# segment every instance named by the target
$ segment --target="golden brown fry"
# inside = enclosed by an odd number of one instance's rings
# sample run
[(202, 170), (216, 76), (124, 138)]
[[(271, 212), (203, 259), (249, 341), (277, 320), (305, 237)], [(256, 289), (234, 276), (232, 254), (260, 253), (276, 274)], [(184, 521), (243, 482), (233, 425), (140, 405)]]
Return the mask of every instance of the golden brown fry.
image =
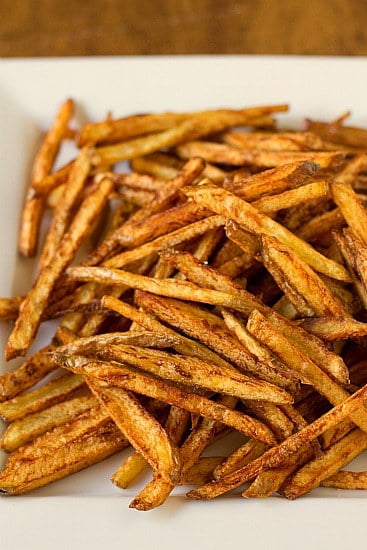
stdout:
[(317, 215), (299, 228), (297, 235), (304, 240), (310, 242), (317, 242), (324, 235), (345, 225), (345, 220), (342, 214), (338, 208)]
[[(104, 143), (120, 141), (125, 141), (133, 137), (150, 133), (157, 132), (173, 127), (194, 116), (203, 118), (224, 115), (235, 116), (242, 111), (238, 111), (224, 109), (204, 111), (186, 113), (167, 113), (136, 115), (117, 119), (109, 118), (102, 122), (85, 124), (78, 137), (78, 145), (82, 146), (88, 143)], [(256, 118), (275, 112), (281, 112), (287, 110), (287, 105), (278, 105), (274, 106), (256, 107), (243, 110), (249, 119), (253, 118), (256, 124)]]
[(1, 402), (11, 399), (20, 393), (38, 383), (44, 376), (56, 369), (51, 356), (48, 352), (52, 349), (52, 346), (47, 346), (37, 352), (28, 359), (25, 360), (23, 364), (13, 371), (6, 372), (0, 376), (0, 402)]
[(296, 206), (300, 204), (320, 199), (329, 195), (329, 184), (324, 181), (318, 181), (311, 183), (274, 195), (262, 197), (251, 204), (261, 211), (271, 216), (280, 210)]
[(354, 147), (360, 147), (366, 150), (367, 144), (367, 133), (366, 129), (349, 126), (344, 126), (340, 120), (328, 123), (306, 119), (307, 129), (315, 133), (325, 140), (335, 143), (348, 145)]
[(203, 457), (198, 460), (191, 468), (186, 474), (184, 478), (180, 481), (180, 485), (201, 485), (210, 481), (213, 477), (213, 473), (214, 469), (220, 465), (226, 457), (220, 456), (211, 456), (209, 457)]
[(8, 298), (0, 298), (0, 320), (7, 320), (14, 319), (18, 316), (19, 310), (21, 305), (24, 300), (24, 296), (18, 296), (20, 297)]
[(37, 412), (62, 401), (67, 397), (71, 395), (78, 390), (84, 385), (84, 379), (80, 376), (72, 376), (65, 374), (59, 378), (50, 382), (38, 389), (33, 390), (29, 392), (13, 398), (0, 404), (0, 416), (7, 421), (13, 421), (23, 417), (31, 413)]
[(336, 473), (326, 479), (323, 480), (320, 485), (323, 487), (330, 487), (340, 489), (352, 489), (350, 490), (367, 489), (367, 474), (365, 471), (357, 472), (351, 471), (347, 471), (343, 470)]
[(132, 306), (111, 296), (105, 296), (100, 300), (103, 306), (114, 311), (140, 325), (149, 331), (171, 336), (179, 341), (174, 346), (175, 351), (181, 354), (199, 358), (205, 361), (209, 361), (217, 366), (227, 368), (230, 364), (207, 347), (196, 341), (181, 335), (171, 328), (167, 327), (158, 321), (156, 317), (144, 311), (138, 310)]
[(98, 165), (103, 163), (112, 164), (119, 161), (131, 159), (157, 151), (162, 148), (171, 147), (183, 142), (213, 133), (221, 131), (229, 127), (234, 126), (250, 124), (259, 116), (271, 112), (286, 110), (287, 106), (276, 106), (268, 108), (264, 107), (261, 113), (261, 108), (245, 109), (241, 111), (215, 111), (198, 114), (187, 119), (177, 125), (158, 133), (139, 138), (119, 144), (97, 148), (94, 163)]
[(359, 338), (367, 335), (367, 324), (355, 320), (335, 317), (325, 317), (321, 318), (307, 319), (302, 322), (302, 327), (309, 332), (327, 341), (332, 341), (353, 338)]
[(350, 462), (367, 447), (367, 434), (358, 429), (356, 429), (342, 439), (331, 447), (320, 457), (313, 459), (304, 466), (284, 484), (280, 492), (285, 497), (292, 500), (310, 491), (314, 488), (320, 485), (321, 481), (336, 473), (341, 468)]
[[(181, 457), (182, 463), (181, 478), (184, 479), (186, 475), (197, 461), (206, 448), (219, 436), (226, 431), (226, 426), (219, 422), (212, 419), (203, 418), (191, 431), (181, 447)], [(218, 403), (233, 409), (237, 403), (237, 399), (229, 396), (220, 396), (218, 399)]]
[(184, 193), (203, 206), (238, 223), (247, 230), (258, 235), (266, 235), (276, 237), (279, 241), (293, 249), (303, 261), (307, 263), (317, 271), (336, 279), (348, 282), (350, 281), (349, 275), (343, 266), (323, 256), (308, 244), (297, 237), (282, 226), (243, 200), (228, 191), (212, 185), (202, 185), (195, 187), (185, 188)]
[[(289, 374), (289, 370), (282, 367), (280, 363), (276, 364), (264, 357), (261, 361), (246, 349), (226, 327), (222, 319), (211, 313), (198, 307), (184, 302), (155, 296), (141, 292), (135, 297), (138, 304), (151, 311), (164, 321), (177, 328), (186, 334), (200, 341), (220, 355), (230, 361), (246, 373), (248, 373), (288, 390), (295, 391), (295, 378)], [(285, 392), (282, 390), (283, 398)]]
[(145, 458), (141, 454), (137, 452), (133, 452), (121, 465), (111, 477), (111, 481), (119, 488), (126, 489), (146, 468), (148, 464)]
[(237, 411), (233, 411), (229, 408), (208, 399), (198, 394), (190, 393), (171, 384), (163, 381), (129, 369), (121, 365), (117, 366), (101, 362), (91, 362), (87, 359), (76, 356), (65, 356), (60, 362), (70, 371), (82, 373), (88, 377), (93, 377), (124, 389), (152, 397), (192, 412), (226, 424), (242, 432), (260, 440), (264, 440), (270, 444), (274, 444), (274, 437), (270, 430), (261, 423)]
[(305, 445), (317, 437), (327, 429), (332, 426), (348, 417), (352, 413), (360, 408), (367, 391), (367, 385), (346, 400), (295, 434), (291, 436), (283, 442), (267, 451), (249, 464), (233, 472), (222, 477), (218, 480), (205, 485), (187, 494), (188, 498), (199, 499), (210, 499), (225, 493), (254, 478), (265, 470), (287, 464), (294, 454)]
[(83, 148), (72, 167), (62, 195), (56, 206), (51, 224), (45, 242), (40, 261), (40, 267), (41, 269), (53, 260), (54, 256), (59, 251), (60, 245), (72, 215), (74, 207), (82, 190), (91, 167), (91, 162), (92, 150), (88, 148)]
[[(6, 348), (6, 358), (10, 359), (20, 355), (24, 355), (34, 339), (37, 330), (44, 310), (55, 283), (74, 256), (81, 243), (89, 233), (93, 222), (105, 205), (112, 187), (112, 182), (107, 178), (102, 182), (97, 190), (84, 200), (73, 220), (53, 261), (42, 270), (36, 282), (28, 294), (14, 328), (9, 338)], [(37, 308), (33, 307), (37, 302)]]
[(268, 132), (233, 132), (227, 131), (220, 135), (220, 139), (225, 143), (242, 148), (246, 148), (270, 151), (291, 151), (314, 150), (325, 150), (324, 144), (321, 138), (311, 132), (280, 132), (276, 133)]
[(143, 258), (148, 255), (159, 251), (168, 246), (174, 246), (183, 242), (190, 240), (195, 237), (202, 235), (208, 231), (224, 224), (226, 220), (221, 216), (209, 216), (176, 230), (159, 237), (152, 241), (142, 245), (134, 249), (120, 253), (105, 262), (104, 265), (108, 267), (120, 268), (136, 260)]
[(180, 463), (178, 449), (169, 438), (161, 425), (141, 404), (137, 398), (130, 392), (118, 387), (109, 387), (98, 380), (91, 380), (87, 378), (87, 382), (93, 392), (133, 447), (141, 453), (153, 469), (166, 479), (174, 483), (180, 478)]
[(354, 233), (364, 245), (367, 245), (367, 238), (364, 229), (367, 223), (367, 212), (352, 187), (335, 178), (335, 179), (331, 184), (332, 195), (334, 200), (347, 223)]
[(98, 342), (90, 344), (79, 350), (78, 343), (59, 348), (54, 353), (56, 358), (62, 358), (63, 354), (80, 353), (126, 365), (130, 365), (169, 381), (171, 380), (195, 388), (200, 387), (211, 391), (230, 395), (245, 399), (257, 399), (278, 402), (279, 398), (283, 403), (285, 397), (276, 387), (263, 381), (250, 378), (230, 366), (226, 368), (216, 366), (197, 358), (171, 354), (160, 350), (146, 349), (130, 345), (115, 345), (111, 343), (106, 347)]
[(97, 405), (97, 401), (91, 394), (64, 401), (37, 412), (29, 414), (11, 423), (1, 438), (0, 446), (7, 452), (11, 452), (49, 430), (73, 420), (77, 416), (87, 410)]
[(303, 314), (309, 316), (315, 314), (319, 316), (326, 316), (330, 315), (349, 318), (350, 314), (343, 306), (336, 296), (332, 294), (328, 288), (317, 274), (301, 259), (297, 255), (292, 249), (285, 245), (280, 243), (278, 239), (264, 235), (260, 237), (262, 258), (265, 266), (275, 279), (278, 285), (284, 292), (296, 308)]
[(265, 444), (254, 439), (250, 439), (242, 445), (216, 468), (213, 473), (213, 478), (217, 480), (226, 475), (231, 473), (248, 464), (263, 454), (269, 447)]
[(128, 446), (128, 443), (114, 423), (108, 417), (104, 411), (99, 411), (100, 407), (88, 411), (75, 420), (42, 435), (32, 442), (20, 448), (10, 455), (5, 469), (0, 474), (0, 492), (13, 495), (22, 494), (50, 483), (85, 468), (102, 460), (120, 450)]
[(22, 214), (19, 238), (19, 250), (24, 256), (31, 257), (35, 255), (37, 246), (38, 236), (41, 219), (44, 207), (44, 199), (35, 197), (34, 198), (33, 183), (40, 182), (49, 174), (62, 140), (64, 136), (70, 119), (73, 113), (74, 105), (72, 100), (69, 99), (62, 104), (59, 110), (52, 126), (47, 133), (35, 158), (32, 170), (31, 179), (31, 185)]
[(328, 168), (333, 169), (338, 167), (342, 164), (345, 155), (341, 152), (313, 152), (305, 151), (303, 152), (265, 151), (257, 149), (250, 149), (240, 148), (218, 143), (199, 141), (191, 141), (185, 140), (184, 144), (177, 146), (176, 151), (179, 157), (186, 159), (198, 156), (210, 162), (235, 166), (251, 165), (270, 168), (287, 163), (307, 160), (318, 164), (322, 168)]
[(264, 171), (258, 174), (251, 175), (234, 182), (229, 182), (225, 187), (248, 202), (254, 201), (264, 196), (269, 195), (278, 194), (290, 189), (298, 187), (306, 182), (311, 177), (315, 175), (318, 169), (318, 165), (309, 161), (297, 161), (299, 162), (287, 163), (275, 168)]
[(33, 182), (32, 186), (37, 195), (37, 196), (48, 195), (51, 191), (60, 186), (64, 186), (68, 179), (69, 175), (75, 161), (71, 161), (66, 164), (51, 174), (47, 175), (43, 180)]

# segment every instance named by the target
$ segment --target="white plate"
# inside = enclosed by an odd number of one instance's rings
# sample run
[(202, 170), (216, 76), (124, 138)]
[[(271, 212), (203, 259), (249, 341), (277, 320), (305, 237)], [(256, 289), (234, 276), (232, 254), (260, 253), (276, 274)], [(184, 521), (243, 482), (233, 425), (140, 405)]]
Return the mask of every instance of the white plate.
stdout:
[[(219, 56), (213, 57), (184, 57), (102, 58), (35, 60), (0, 60), (0, 71), (0, 296), (23, 293), (29, 285), (33, 269), (28, 262), (20, 261), (15, 252), (20, 211), (29, 168), (41, 131), (48, 127), (60, 102), (71, 95), (80, 105), (79, 114), (98, 121), (110, 110), (116, 116), (139, 112), (200, 109), (220, 106), (237, 107), (270, 103), (290, 102), (291, 114), (283, 116), (287, 124), (301, 121), (304, 116), (333, 118), (347, 110), (353, 110), (352, 122), (367, 125), (367, 113), (365, 100), (367, 60), (359, 58), (320, 58)], [(26, 496), (0, 499), (0, 546), (5, 549), (39, 548), (72, 549), (88, 545), (91, 550), (99, 548), (145, 548), (165, 550), (187, 548), (215, 549), (242, 544), (249, 548), (340, 548), (362, 541), (367, 503), (364, 493), (320, 490), (295, 502), (289, 502), (275, 497), (264, 501), (246, 500), (229, 496), (210, 502), (190, 502), (178, 492), (161, 508), (145, 514), (127, 509), (133, 491), (121, 493), (107, 480), (122, 459), (119, 455), (101, 464)], [(10, 328), (1, 326), (0, 340), (3, 345)], [(2, 361), (2, 369), (10, 368)]]

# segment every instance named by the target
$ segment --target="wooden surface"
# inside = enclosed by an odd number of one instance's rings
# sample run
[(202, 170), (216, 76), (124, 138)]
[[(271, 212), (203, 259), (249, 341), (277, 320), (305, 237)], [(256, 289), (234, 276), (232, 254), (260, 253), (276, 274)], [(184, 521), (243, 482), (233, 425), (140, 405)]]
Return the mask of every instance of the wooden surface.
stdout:
[(11, 57), (32, 56), (107, 55), (123, 55), (217, 53), (359, 55), (367, 55), (367, 2), (363, 0), (183, 0), (58, 0), (0, 0), (0, 56)]

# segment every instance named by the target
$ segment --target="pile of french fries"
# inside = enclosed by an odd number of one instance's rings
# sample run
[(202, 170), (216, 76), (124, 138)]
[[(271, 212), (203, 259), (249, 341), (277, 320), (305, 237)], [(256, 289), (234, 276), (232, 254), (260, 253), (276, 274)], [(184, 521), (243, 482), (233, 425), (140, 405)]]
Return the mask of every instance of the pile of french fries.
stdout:
[[(11, 495), (22, 494), (90, 466), (131, 445), (133, 450), (113, 475), (115, 486), (127, 488), (150, 466), (153, 477), (129, 505), (147, 511), (163, 503), (176, 485), (199, 485), (186, 495), (192, 499), (210, 499), (242, 486), (242, 497), (266, 497), (277, 493), (292, 500), (320, 486), (350, 489), (367, 489), (367, 473), (342, 470), (367, 448), (367, 322), (367, 130), (346, 125), (348, 113), (331, 122), (307, 121), (306, 131), (278, 130), (275, 117), (288, 109), (284, 104), (243, 109), (139, 115), (85, 124), (78, 132), (72, 128), (74, 101), (66, 100), (44, 138), (34, 162), (20, 227), (19, 252), (26, 257), (36, 257), (41, 220), (51, 210), (52, 216), (39, 259), (37, 278), (27, 295), (0, 299), (0, 318), (13, 324), (5, 351), (6, 360), (28, 355), (21, 366), (0, 376), (0, 415), (8, 424), (0, 445), (10, 455), (0, 477), (0, 492)], [(50, 344), (29, 357), (28, 352), (43, 321), (61, 319)], [(234, 431), (243, 435), (240, 446), (228, 456), (211, 456), (210, 445)], [(65, 141), (74, 140), (78, 151), (74, 159), (60, 168), (53, 168)], [(129, 161), (131, 170), (121, 171), (121, 161)]]

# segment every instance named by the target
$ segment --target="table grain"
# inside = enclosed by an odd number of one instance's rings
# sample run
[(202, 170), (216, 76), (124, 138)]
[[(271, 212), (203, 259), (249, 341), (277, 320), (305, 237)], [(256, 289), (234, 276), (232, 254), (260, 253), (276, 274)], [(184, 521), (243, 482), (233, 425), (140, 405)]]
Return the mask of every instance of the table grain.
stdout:
[(7, 57), (110, 55), (189, 54), (291, 54), (326, 55), (367, 55), (367, 2), (363, 0), (254, 0), (247, 1), (229, 0), (160, 0), (89, 0), (0, 0), (0, 56)]

